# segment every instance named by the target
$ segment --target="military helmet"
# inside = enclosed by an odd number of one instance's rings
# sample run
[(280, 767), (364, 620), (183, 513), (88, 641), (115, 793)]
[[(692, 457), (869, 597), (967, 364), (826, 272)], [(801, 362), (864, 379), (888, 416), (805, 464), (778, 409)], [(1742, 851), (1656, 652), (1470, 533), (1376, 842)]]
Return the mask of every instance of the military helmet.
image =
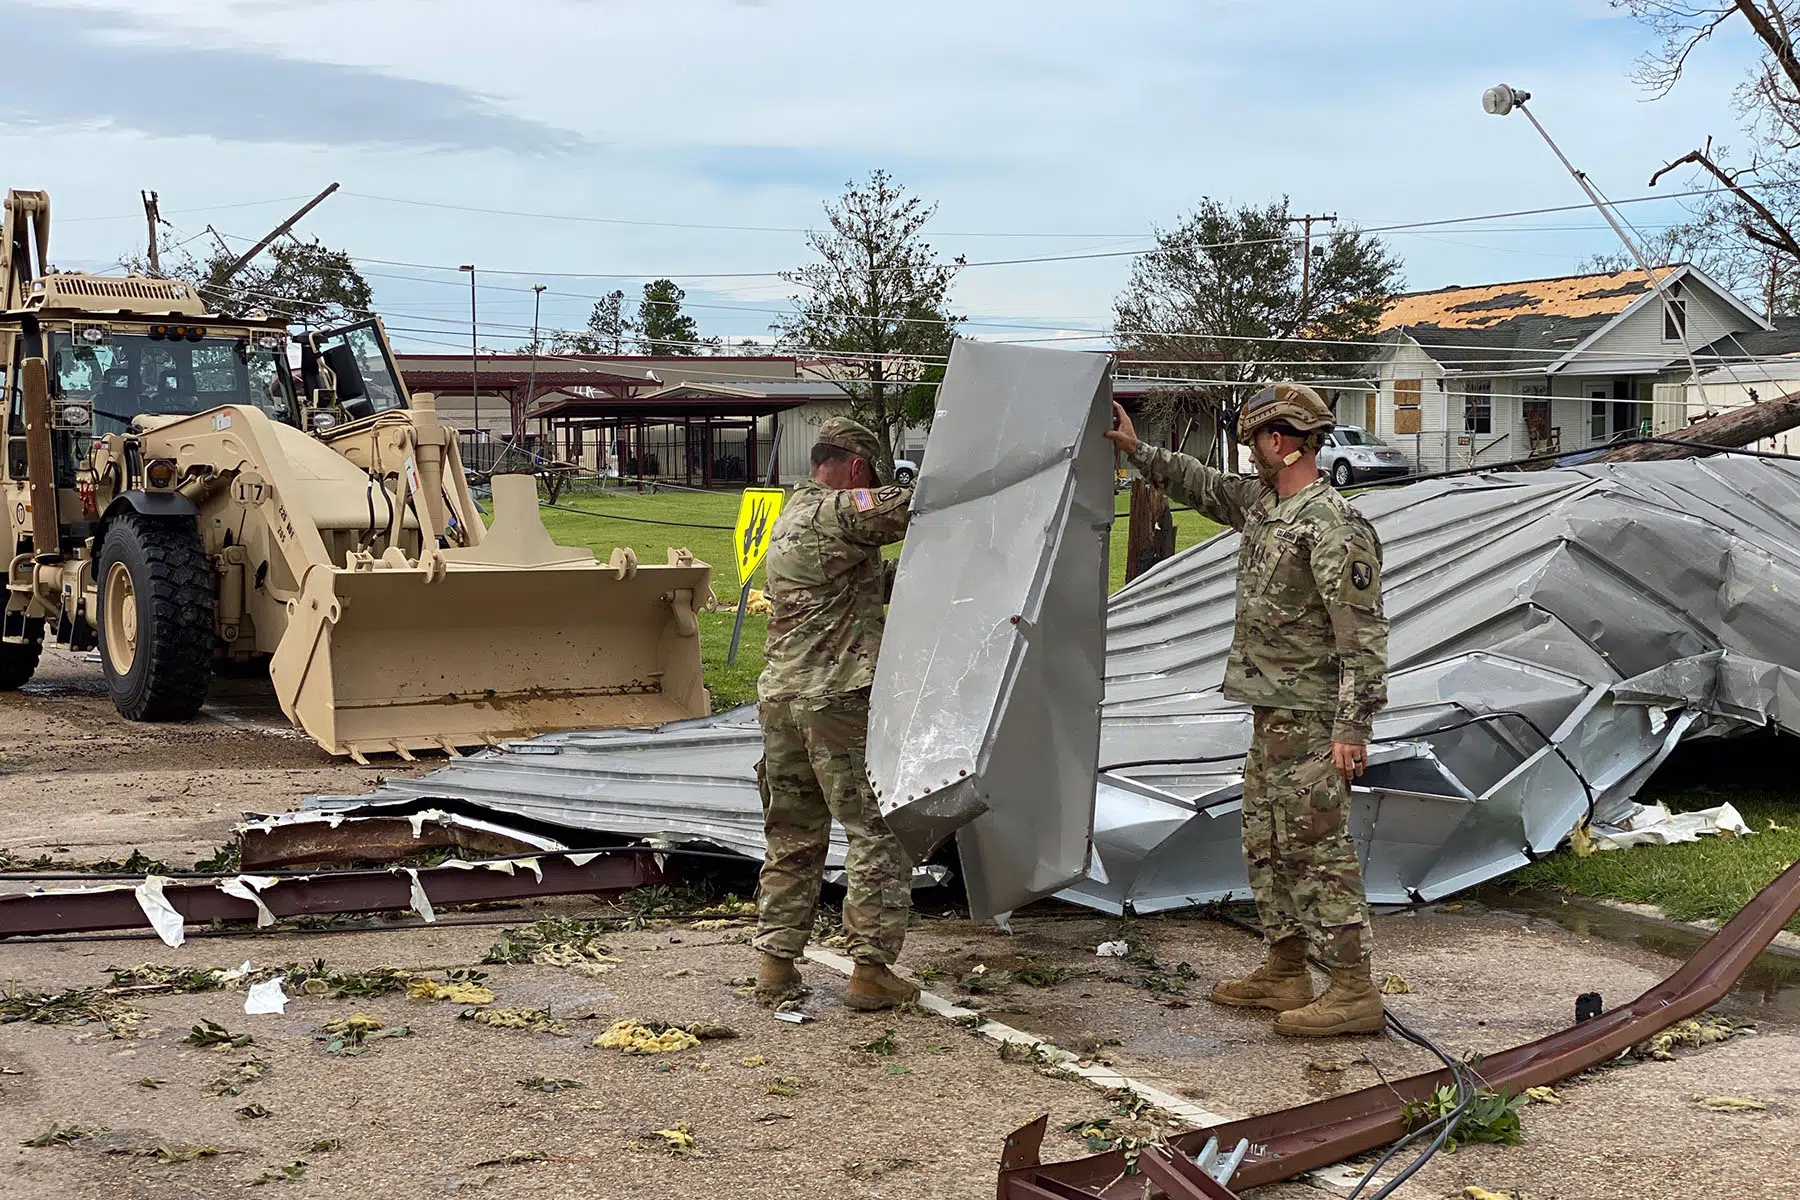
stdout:
[(1301, 434), (1314, 433), (1321, 435), (1335, 428), (1335, 418), (1319, 394), (1307, 385), (1281, 381), (1268, 386), (1254, 394), (1241, 410), (1238, 420), (1238, 441), (1245, 446), (1251, 445), (1258, 430), (1273, 423), (1285, 426)]
[(833, 446), (861, 457), (874, 468), (880, 459), (880, 443), (874, 432), (864, 425), (847, 416), (833, 416), (822, 422), (815, 443)]

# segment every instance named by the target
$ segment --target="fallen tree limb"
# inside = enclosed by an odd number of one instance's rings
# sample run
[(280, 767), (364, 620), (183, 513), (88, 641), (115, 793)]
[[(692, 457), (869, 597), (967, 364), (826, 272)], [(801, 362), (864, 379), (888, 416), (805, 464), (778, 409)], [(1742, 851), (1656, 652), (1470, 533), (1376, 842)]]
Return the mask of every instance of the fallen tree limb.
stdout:
[[(1617, 447), (1594, 461), (1602, 462), (1652, 461), (1702, 456), (1713, 452), (1713, 448), (1737, 448), (1800, 426), (1800, 393), (1791, 393), (1777, 398), (1748, 405), (1697, 422), (1683, 429), (1671, 431), (1656, 442), (1638, 442)], [(1672, 442), (1690, 443), (1691, 447), (1676, 445)]]

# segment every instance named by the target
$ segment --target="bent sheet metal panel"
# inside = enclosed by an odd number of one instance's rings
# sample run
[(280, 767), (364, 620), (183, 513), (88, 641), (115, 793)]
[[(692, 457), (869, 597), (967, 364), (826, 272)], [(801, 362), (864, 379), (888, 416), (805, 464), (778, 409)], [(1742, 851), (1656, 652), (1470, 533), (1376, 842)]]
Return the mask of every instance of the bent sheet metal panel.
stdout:
[(952, 350), (900, 564), (872, 695), (867, 763), (886, 821), (910, 852), (919, 858), (956, 833), (973, 912), (989, 917), (1043, 896), (1082, 876), (1088, 859), (1095, 788), (1114, 454), (1103, 433), (1111, 424), (1110, 362), (1105, 356), (959, 341)]
[[(1712, 459), (1439, 480), (1360, 496), (1356, 502), (1384, 539), (1384, 598), (1392, 625), (1392, 705), (1376, 722), (1377, 739), (1420, 738), (1440, 766), (1435, 783), (1408, 764), (1376, 762), (1353, 794), (1352, 829), (1362, 850), (1371, 900), (1433, 899), (1489, 878), (1554, 848), (1591, 806), (1602, 821), (1630, 813), (1633, 795), (1684, 734), (1773, 724), (1795, 729), (1800, 617), (1800, 467), (1776, 461)], [(1205, 808), (1176, 832), (1160, 807), (1142, 832), (1103, 786), (1096, 838), (1100, 876), (1062, 893), (1069, 900), (1150, 911), (1242, 891), (1243, 869), (1226, 852), (1240, 836), (1237, 812), (1219, 804), (1242, 786), (1218, 777), (1241, 770), (1243, 709), (1218, 694), (1233, 625), (1235, 533), (1180, 554), (1114, 597), (1110, 610), (1101, 767), (1152, 759), (1177, 761), (1116, 771)], [(1428, 730), (1463, 719), (1515, 710), (1525, 714), (1429, 737)]]

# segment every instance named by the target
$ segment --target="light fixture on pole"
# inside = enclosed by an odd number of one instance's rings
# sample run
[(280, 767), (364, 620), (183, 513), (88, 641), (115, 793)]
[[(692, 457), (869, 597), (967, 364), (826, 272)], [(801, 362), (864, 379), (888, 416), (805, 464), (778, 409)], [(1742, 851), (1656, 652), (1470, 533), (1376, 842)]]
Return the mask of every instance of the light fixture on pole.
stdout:
[(1687, 336), (1684, 315), (1677, 312), (1668, 293), (1644, 254), (1609, 205), (1588, 180), (1586, 174), (1575, 167), (1526, 105), (1532, 94), (1500, 83), (1485, 90), (1482, 97), (1483, 110), (1488, 114), (1504, 117), (1516, 110), (1522, 112), (1637, 262), (1661, 302), (1668, 323), (1678, 334), (1694, 383), (1698, 385), (1699, 371)]
[(478, 360), (478, 334), (476, 300), (476, 268), (474, 264), (465, 264), (458, 267), (459, 271), (468, 272), (470, 280), (471, 344), (471, 392), (474, 432), (478, 444), (480, 439)]
[[(547, 286), (540, 283), (533, 285), (534, 301), (534, 310), (531, 345), (531, 359), (525, 403), (519, 414), (521, 421), (535, 400), (535, 374), (539, 349), (539, 317), (541, 305), (541, 296)], [(514, 429), (516, 437), (520, 430)]]

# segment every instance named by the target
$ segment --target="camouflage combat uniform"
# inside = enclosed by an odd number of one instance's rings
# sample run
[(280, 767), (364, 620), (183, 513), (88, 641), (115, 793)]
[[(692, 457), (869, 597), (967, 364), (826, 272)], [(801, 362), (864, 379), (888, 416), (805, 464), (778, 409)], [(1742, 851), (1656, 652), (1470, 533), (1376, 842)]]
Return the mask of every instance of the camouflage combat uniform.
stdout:
[(1331, 967), (1350, 966), (1369, 955), (1372, 942), (1359, 860), (1348, 830), (1348, 786), (1333, 765), (1331, 743), (1368, 744), (1374, 715), (1386, 704), (1387, 628), (1380, 595), (1381, 547), (1372, 526), (1322, 478), (1285, 499), (1266, 484), (1221, 472), (1184, 455), (1142, 445), (1129, 458), (1149, 482), (1241, 532), (1234, 636), (1222, 691), (1227, 698), (1252, 705), (1255, 729), (1245, 767), (1243, 838), (1248, 871), (1266, 935), (1271, 943), (1305, 933)]
[(831, 819), (836, 818), (849, 840), (843, 922), (850, 955), (860, 962), (893, 964), (902, 947), (910, 905), (911, 861), (887, 827), (866, 776), (864, 759), (870, 691), (885, 620), (884, 602), (892, 581), (879, 548), (904, 538), (912, 492), (907, 488), (833, 489), (809, 479), (796, 487), (777, 518), (766, 561), (768, 595), (772, 605), (764, 669), (757, 687), (766, 758), (759, 766), (767, 847), (760, 880), (757, 950), (788, 959), (801, 955), (811, 931), (825, 867)]

